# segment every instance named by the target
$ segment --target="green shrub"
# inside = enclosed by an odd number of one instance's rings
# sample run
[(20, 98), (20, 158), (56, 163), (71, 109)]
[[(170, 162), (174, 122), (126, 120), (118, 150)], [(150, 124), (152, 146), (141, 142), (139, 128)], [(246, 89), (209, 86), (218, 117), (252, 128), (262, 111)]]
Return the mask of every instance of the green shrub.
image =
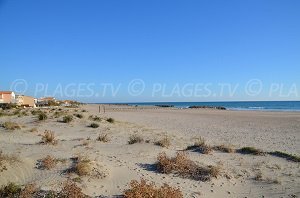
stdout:
[(141, 137), (137, 135), (131, 135), (129, 138), (128, 144), (132, 144), (145, 142), (143, 141), (145, 140)]
[(44, 112), (40, 112), (38, 115), (38, 120), (43, 121), (47, 119), (48, 117), (46, 113)]
[(269, 154), (277, 157), (284, 158), (288, 160), (296, 162), (300, 162), (300, 157), (295, 155), (289, 154), (284, 152), (278, 151), (274, 151), (276, 152), (269, 152)]
[(63, 122), (65, 123), (69, 123), (73, 120), (73, 116), (71, 115), (67, 115), (63, 117)]
[(91, 123), (90, 127), (93, 128), (98, 128), (99, 126), (99, 124), (95, 123)]
[(264, 155), (264, 152), (262, 150), (254, 148), (255, 147), (244, 147), (242, 148), (237, 150), (238, 153), (244, 154), (259, 155)]
[(74, 114), (74, 116), (80, 119), (84, 118), (83, 117), (83, 115), (81, 114)]
[(37, 115), (43, 112), (40, 110), (32, 110), (31, 113), (33, 115)]
[(114, 123), (116, 121), (112, 118), (108, 118), (106, 121), (110, 123)]
[(10, 183), (5, 186), (2, 186), (0, 189), (0, 197), (10, 197), (8, 198), (13, 197), (11, 198), (15, 197), (19, 197), (18, 196), (21, 191), (21, 186), (14, 183)]

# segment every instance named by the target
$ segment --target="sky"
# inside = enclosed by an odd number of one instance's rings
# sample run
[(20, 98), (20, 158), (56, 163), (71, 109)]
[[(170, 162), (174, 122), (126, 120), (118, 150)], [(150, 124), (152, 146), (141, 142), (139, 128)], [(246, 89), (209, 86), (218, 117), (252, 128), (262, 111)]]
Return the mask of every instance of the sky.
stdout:
[(300, 100), (300, 1), (296, 0), (182, 0), (65, 0), (28, 0), (24, 1), (10, 0), (0, 0), (0, 90), (11, 90), (21, 94), (32, 95), (36, 97), (51, 96), (61, 99), (74, 99), (84, 102), (130, 102), (163, 101), (189, 101)]

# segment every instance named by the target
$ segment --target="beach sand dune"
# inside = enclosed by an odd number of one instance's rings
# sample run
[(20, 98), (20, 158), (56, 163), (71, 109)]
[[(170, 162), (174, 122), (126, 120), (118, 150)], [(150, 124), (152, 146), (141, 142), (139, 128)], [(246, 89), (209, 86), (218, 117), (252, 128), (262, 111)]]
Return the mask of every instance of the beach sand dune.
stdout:
[[(217, 177), (205, 182), (181, 177), (174, 174), (164, 174), (157, 171), (156, 163), (159, 153), (164, 152), (170, 157), (175, 156), (177, 151), (182, 151), (192, 144), (201, 136), (210, 147), (224, 144), (236, 149), (244, 147), (253, 147), (267, 152), (278, 151), (299, 155), (300, 151), (300, 114), (288, 112), (273, 112), (229, 111), (198, 109), (183, 109), (105, 105), (106, 113), (99, 113), (99, 105), (83, 105), (78, 109), (68, 108), (62, 109), (63, 113), (55, 113), (59, 110), (45, 110), (49, 118), (43, 121), (38, 121), (36, 115), (31, 115), (29, 111), (27, 116), (6, 116), (0, 117), (0, 124), (9, 121), (18, 123), (22, 129), (10, 130), (0, 127), (0, 149), (6, 156), (15, 156), (15, 161), (6, 160), (1, 164), (6, 167), (0, 173), (0, 185), (4, 185), (11, 181), (19, 184), (35, 183), (44, 190), (60, 190), (62, 182), (68, 179), (74, 180), (86, 195), (97, 196), (101, 195), (110, 197), (123, 194), (131, 180), (138, 180), (142, 178), (159, 185), (166, 183), (173, 187), (179, 188), (185, 197), (287, 197), (300, 196), (300, 163), (267, 154), (263, 155), (247, 155), (239, 153), (225, 153), (218, 150), (213, 150), (206, 154), (191, 150), (185, 151), (188, 157), (199, 166), (206, 167), (212, 166), (219, 167), (220, 173)], [(56, 166), (48, 170), (39, 167), (41, 160), (49, 155), (56, 159)], [(47, 144), (41, 142), (45, 130), (52, 131), (55, 135), (56, 140)], [(79, 174), (76, 168), (80, 161), (88, 163), (90, 168), (87, 174)], [(166, 138), (171, 142), (167, 148), (156, 145), (157, 141)], [(73, 120), (69, 123), (62, 122), (63, 115), (73, 115)], [(134, 144), (128, 144), (129, 139), (140, 137), (142, 142)], [(100, 126), (96, 128), (90, 127), (91, 123), (96, 123)], [(115, 122), (107, 122), (109, 117), (114, 118)], [(106, 136), (100, 142), (99, 135)], [(81, 114), (83, 118), (76, 117), (77, 114)]]

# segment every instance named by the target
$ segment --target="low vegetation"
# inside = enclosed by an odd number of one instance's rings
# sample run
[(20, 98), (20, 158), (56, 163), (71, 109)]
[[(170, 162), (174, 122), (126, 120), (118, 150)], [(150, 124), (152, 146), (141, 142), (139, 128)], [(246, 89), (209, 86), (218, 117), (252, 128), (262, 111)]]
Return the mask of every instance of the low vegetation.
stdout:
[(21, 127), (18, 123), (14, 122), (7, 121), (9, 122), (4, 122), (1, 126), (6, 129), (8, 130), (12, 130), (21, 129)]
[(187, 178), (200, 181), (209, 181), (213, 178), (217, 178), (219, 176), (220, 172), (220, 167), (211, 166), (205, 167), (198, 166), (195, 162), (191, 161), (184, 152), (178, 152), (175, 157), (171, 158), (167, 157), (166, 153), (163, 152), (158, 155), (157, 159), (158, 161), (156, 165), (158, 171), (162, 173), (169, 174), (174, 174), (179, 176), (183, 178)]
[(109, 136), (108, 138), (108, 134), (100, 134), (97, 138), (96, 140), (102, 142), (104, 142), (105, 143), (110, 141)]
[(22, 190), (20, 185), (18, 185), (14, 183), (10, 183), (5, 186), (2, 186), (0, 189), (0, 197), (9, 197), (7, 198), (19, 197), (21, 190)]
[(170, 138), (168, 138), (167, 136), (162, 139), (156, 142), (155, 141), (155, 145), (156, 145), (167, 148), (171, 146), (171, 142)]
[(214, 150), (226, 153), (234, 153), (235, 151), (235, 150), (232, 146), (228, 145), (221, 145), (217, 146), (214, 146), (213, 149)]
[(124, 193), (124, 197), (127, 198), (183, 198), (183, 196), (182, 192), (178, 189), (168, 186), (170, 185), (164, 184), (164, 185), (160, 187), (156, 187), (154, 183), (147, 184), (147, 182), (143, 179), (139, 182), (135, 180), (131, 181), (130, 185), (130, 189), (126, 190)]
[(57, 110), (59, 111), (54, 112), (53, 116), (56, 118), (60, 118), (60, 117), (65, 115), (68, 113), (66, 112), (61, 110)]
[(40, 162), (39, 167), (40, 169), (44, 169), (49, 170), (54, 168), (57, 164), (57, 159), (56, 159), (53, 157), (49, 155), (39, 161)]
[(97, 123), (91, 123), (90, 126), (92, 128), (98, 128), (99, 126), (99, 124)]
[(0, 106), (1, 109), (6, 110), (15, 109), (17, 107), (16, 104), (10, 103), (1, 103)]
[(0, 190), (0, 197), (14, 198), (30, 198), (34, 197), (34, 195), (38, 190), (35, 184), (27, 184), (23, 189), (20, 185), (13, 183), (9, 183), (6, 185), (1, 187)]
[(298, 156), (294, 155), (279, 151), (274, 151), (276, 152), (269, 152), (269, 154), (274, 156), (286, 159), (290, 161), (296, 162), (300, 162), (300, 156)]
[(245, 154), (258, 155), (262, 155), (266, 154), (261, 150), (253, 147), (244, 147), (242, 148), (237, 150), (238, 153)]
[(63, 117), (63, 122), (65, 123), (69, 123), (73, 120), (73, 116), (71, 115), (67, 115)]
[(89, 159), (85, 158), (79, 157), (76, 162), (75, 168), (75, 172), (80, 176), (86, 176), (90, 174), (92, 170), (91, 163), (91, 161)]
[(37, 132), (39, 130), (35, 127), (33, 128), (32, 128), (28, 131), (33, 132)]
[(32, 110), (31, 113), (33, 115), (37, 115), (43, 112), (40, 110)]
[(47, 120), (48, 117), (46, 113), (44, 112), (40, 112), (38, 115), (38, 120), (42, 121)]
[(57, 196), (53, 196), (53, 197), (68, 198), (87, 198), (88, 196), (83, 193), (81, 188), (77, 186), (75, 182), (68, 180), (66, 182), (65, 181), (61, 190), (58, 194)]
[(55, 137), (55, 133), (51, 131), (47, 130), (45, 130), (44, 135), (42, 137), (41, 143), (44, 144), (49, 144), (56, 145), (58, 141), (57, 141)]
[(38, 190), (38, 189), (35, 184), (28, 184), (26, 185), (25, 186), (22, 190), (21, 189), (20, 196), (18, 197), (23, 198), (30, 198), (34, 197), (34, 195)]
[(195, 142), (192, 146), (188, 146), (186, 150), (191, 150), (197, 152), (199, 152), (203, 154), (207, 154), (211, 153), (213, 149), (212, 148), (212, 147), (207, 144), (206, 143), (205, 139), (201, 137), (198, 138), (197, 137)]
[(19, 161), (19, 160), (15, 155), (11, 155), (5, 154), (0, 150), (0, 172), (5, 171), (3, 170), (7, 170), (6, 165), (6, 163), (11, 164), (12, 164)]
[(74, 116), (80, 119), (82, 119), (84, 116), (81, 114), (74, 114)]
[(133, 145), (131, 144), (140, 143), (144, 142), (144, 139), (143, 138), (139, 136), (134, 134), (135, 135), (131, 135), (129, 138), (128, 144)]
[(110, 123), (115, 123), (115, 120), (113, 118), (109, 118), (105, 120)]
[(90, 115), (89, 118), (89, 120), (96, 121), (97, 122), (99, 122), (103, 119), (97, 116)]

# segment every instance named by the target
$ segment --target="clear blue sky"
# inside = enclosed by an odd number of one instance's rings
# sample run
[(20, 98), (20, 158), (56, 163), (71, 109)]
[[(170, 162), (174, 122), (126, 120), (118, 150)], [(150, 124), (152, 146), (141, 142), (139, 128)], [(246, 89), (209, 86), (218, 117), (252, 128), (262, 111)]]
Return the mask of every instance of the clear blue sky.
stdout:
[[(74, 98), (85, 102), (190, 101), (243, 100), (299, 100), (300, 88), (300, 0), (191, 0), (187, 1), (167, 0), (67, 0), (0, 0), (0, 65), (1, 71), (0, 90), (11, 89), (11, 83), (17, 79), (24, 79), (28, 84), (25, 94), (40, 96), (53, 94), (60, 84), (64, 88), (71, 83), (94, 83), (93, 92), (102, 93), (101, 83), (123, 84), (116, 96), (105, 94), (105, 98), (97, 95), (86, 97), (79, 96)], [(206, 97), (190, 96), (184, 97), (174, 94), (166, 98), (160, 92), (153, 97), (152, 92), (153, 83), (166, 83), (166, 91), (171, 91), (177, 83), (181, 87), (188, 83), (211, 83), (211, 91), (218, 94)], [(243, 87), (250, 79), (260, 79), (263, 84), (262, 94), (251, 97), (245, 94)], [(128, 93), (127, 86), (132, 79), (142, 79), (145, 83), (145, 90), (141, 95), (133, 96)], [(218, 83), (241, 84), (234, 96), (219, 94)], [(271, 83), (281, 83), (283, 93), (268, 95)], [(37, 83), (48, 84), (47, 94), (35, 90)], [(287, 94), (296, 85), (297, 93)], [(66, 98), (66, 96), (57, 94), (57, 98)]]

